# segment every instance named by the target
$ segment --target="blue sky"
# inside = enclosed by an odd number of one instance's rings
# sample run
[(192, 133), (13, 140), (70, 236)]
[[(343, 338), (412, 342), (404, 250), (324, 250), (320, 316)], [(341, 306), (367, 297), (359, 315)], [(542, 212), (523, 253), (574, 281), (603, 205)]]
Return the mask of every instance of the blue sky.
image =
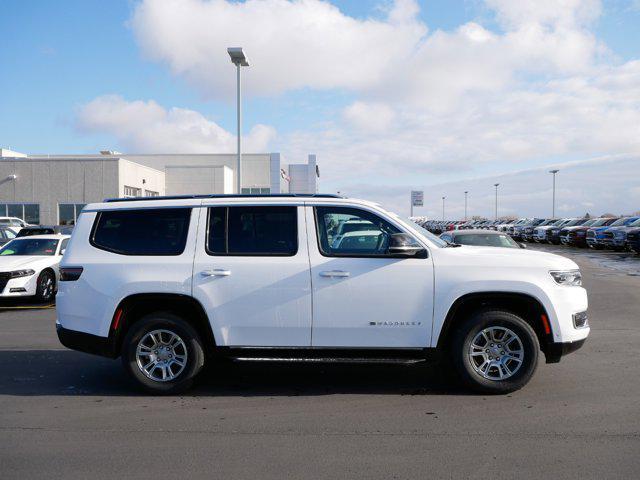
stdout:
[[(171, 15), (171, 0), (119, 1), (78, 0), (36, 1), (4, 0), (0, 5), (3, 33), (0, 45), (0, 146), (28, 153), (87, 153), (109, 148), (125, 151), (153, 151), (154, 140), (138, 133), (148, 125), (127, 125), (132, 109), (144, 119), (160, 124), (155, 131), (176, 142), (168, 145), (180, 151), (226, 148), (235, 129), (234, 72), (226, 57), (225, 46), (236, 41), (255, 46), (247, 51), (256, 64), (246, 70), (244, 126), (246, 132), (257, 126), (247, 145), (284, 153), (291, 161), (301, 161), (306, 153), (317, 153), (327, 189), (367, 193), (483, 177), (596, 156), (635, 153), (634, 131), (623, 137), (615, 124), (606, 136), (596, 121), (606, 115), (626, 120), (623, 126), (640, 117), (633, 95), (638, 92), (636, 59), (640, 59), (640, 2), (632, 1), (565, 0), (563, 9), (544, 11), (555, 2), (522, 2), (522, 16), (509, 0), (425, 1), (334, 0), (337, 10), (325, 9), (319, 0), (309, 0), (310, 9), (280, 0), (264, 0), (263, 5), (278, 5), (289, 24), (256, 14), (260, 1), (228, 3), (224, 15), (214, 8), (206, 10), (210, 20), (205, 27), (174, 29), (161, 19)], [(312, 53), (288, 63), (261, 66), (261, 59), (278, 58), (280, 36), (301, 50), (324, 47), (337, 57), (318, 58)], [(378, 45), (370, 63), (390, 66), (379, 69), (350, 59), (352, 45)], [(186, 0), (179, 7), (187, 26), (202, 14), (206, 0)], [(299, 37), (290, 27), (298, 21), (316, 23), (317, 30)], [(385, 162), (397, 165), (392, 175), (379, 172)], [(394, 63), (397, 52), (411, 52), (404, 64)], [(571, 127), (573, 137), (552, 132), (553, 128)], [(488, 45), (477, 49), (478, 62), (466, 52), (483, 42)], [(555, 105), (553, 114), (537, 109), (547, 101)], [(192, 138), (194, 129), (206, 132), (203, 138)], [(478, 121), (493, 127), (477, 132)], [(540, 40), (528, 42), (533, 27)], [(326, 74), (333, 68), (344, 71), (346, 75)], [(180, 141), (186, 127), (192, 140)], [(332, 37), (343, 35), (345, 41), (332, 44)], [(269, 31), (257, 39), (254, 30)], [(538, 51), (537, 42), (550, 45)]]

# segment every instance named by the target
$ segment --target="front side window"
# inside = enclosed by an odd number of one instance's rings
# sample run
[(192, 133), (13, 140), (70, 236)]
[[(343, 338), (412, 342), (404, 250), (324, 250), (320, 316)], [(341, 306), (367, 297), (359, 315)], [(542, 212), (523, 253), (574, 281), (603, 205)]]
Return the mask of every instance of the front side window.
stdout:
[(355, 208), (345, 207), (315, 207), (319, 246), (323, 255), (328, 256), (387, 256), (390, 236), (401, 231), (385, 220), (372, 213)]
[(90, 243), (97, 248), (119, 254), (126, 255), (155, 256), (173, 256), (182, 254), (185, 248), (191, 212), (191, 208), (168, 208), (158, 209), (100, 211), (94, 225)]
[(213, 207), (209, 208), (208, 228), (206, 250), (210, 255), (261, 256), (279, 255), (284, 256), (292, 256), (296, 254), (298, 249), (297, 206), (248, 206), (246, 207)]
[(59, 240), (51, 239), (35, 239), (23, 238), (12, 240), (0, 249), (0, 256), (9, 256), (13, 255), (18, 256), (50, 256), (55, 254)]

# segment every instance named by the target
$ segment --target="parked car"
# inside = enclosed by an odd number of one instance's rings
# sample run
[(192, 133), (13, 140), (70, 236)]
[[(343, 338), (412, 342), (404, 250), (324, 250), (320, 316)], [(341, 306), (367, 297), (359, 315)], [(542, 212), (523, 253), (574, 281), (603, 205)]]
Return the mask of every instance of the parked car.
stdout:
[(587, 230), (586, 237), (586, 241), (588, 246), (595, 249), (599, 250), (605, 248), (604, 240), (605, 236), (605, 232), (610, 228), (615, 226), (619, 226), (624, 224), (625, 218), (613, 218), (612, 221), (608, 222), (600, 226), (593, 225)]
[(0, 245), (3, 245), (7, 243), (11, 240), (16, 237), (16, 233), (12, 228), (0, 226)]
[(16, 217), (0, 217), (0, 226), (5, 227), (9, 227), (17, 233), (18, 233), (20, 229), (29, 225), (28, 223), (21, 219)]
[(513, 240), (507, 233), (488, 230), (461, 230), (463, 231), (447, 232), (440, 235), (440, 238), (450, 243), (463, 245), (496, 247), (513, 248), (525, 248), (525, 245), (519, 243)]
[(624, 250), (627, 246), (627, 234), (628, 230), (634, 227), (640, 227), (640, 217), (629, 217), (621, 226), (613, 226), (605, 231), (603, 237), (604, 237), (603, 241), (606, 247), (619, 251)]
[(0, 248), (0, 298), (17, 297), (34, 297), (41, 302), (48, 302), (54, 299), (59, 279), (59, 264), (69, 239), (69, 235), (42, 235), (20, 238), (15, 238)]
[[(481, 392), (503, 393), (522, 388), (534, 374), (541, 350), (549, 363), (582, 346), (589, 333), (586, 292), (581, 286), (581, 272), (572, 260), (556, 255), (513, 248), (454, 246), (371, 202), (326, 195), (248, 196), (207, 196), (118, 200), (85, 206), (63, 258), (57, 304), (57, 330), (60, 341), (69, 348), (121, 359), (126, 370), (137, 384), (154, 393), (177, 393), (189, 387), (202, 368), (218, 356), (257, 361), (278, 359), (292, 361), (426, 361), (446, 352), (464, 383)], [(345, 217), (370, 221), (384, 242), (374, 242), (355, 254), (335, 244), (331, 227)]]
[(590, 229), (609, 225), (615, 221), (615, 218), (605, 217), (601, 218), (597, 218), (586, 222), (581, 225), (571, 227), (566, 236), (566, 244), (574, 246), (583, 247), (588, 246), (588, 240), (587, 236)]
[(629, 249), (635, 252), (640, 254), (640, 228), (631, 228), (627, 233), (627, 244)]
[(569, 245), (573, 243), (577, 237), (571, 234), (575, 229), (586, 224), (592, 220), (585, 217), (583, 218), (577, 218), (572, 220), (568, 223), (562, 227), (559, 234), (561, 243), (564, 245)]
[[(532, 240), (539, 243), (552, 243), (553, 236), (553, 232), (555, 231), (559, 232), (560, 228), (564, 225), (568, 223), (572, 219), (555, 219), (544, 223), (533, 229)], [(558, 243), (559, 241), (559, 234), (558, 236)]]
[(516, 226), (512, 235), (513, 239), (524, 241), (528, 241), (529, 236), (532, 235), (533, 229), (544, 222), (545, 222), (545, 219), (535, 218), (523, 224)]
[(537, 240), (534, 237), (536, 228), (544, 226), (548, 226), (554, 224), (558, 219), (545, 219), (536, 225), (529, 225), (525, 227), (522, 231), (522, 241), (533, 242)]
[(16, 236), (20, 238), (21, 237), (31, 236), (36, 235), (41, 235), (60, 234), (71, 235), (73, 230), (73, 226), (69, 225), (60, 226), (56, 225), (48, 226), (39, 225), (37, 226), (27, 226), (21, 229)]

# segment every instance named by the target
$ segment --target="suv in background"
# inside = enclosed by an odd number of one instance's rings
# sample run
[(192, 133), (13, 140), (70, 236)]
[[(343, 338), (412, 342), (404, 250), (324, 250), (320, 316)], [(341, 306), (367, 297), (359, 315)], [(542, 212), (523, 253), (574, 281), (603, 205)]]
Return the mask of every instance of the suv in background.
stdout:
[[(541, 350), (550, 364), (583, 345), (589, 333), (586, 292), (581, 286), (581, 274), (575, 262), (557, 255), (514, 248), (472, 247), (448, 243), (372, 202), (326, 195), (214, 196), (120, 199), (84, 207), (61, 263), (56, 326), (60, 341), (69, 348), (121, 359), (126, 370), (139, 385), (154, 393), (176, 393), (188, 388), (205, 365), (222, 356), (239, 360), (261, 360), (413, 363), (441, 359), (451, 361), (463, 381), (474, 390), (491, 393), (507, 393), (523, 387), (535, 373)], [(352, 240), (335, 242), (341, 224), (352, 221), (368, 222), (368, 230), (351, 234)]]

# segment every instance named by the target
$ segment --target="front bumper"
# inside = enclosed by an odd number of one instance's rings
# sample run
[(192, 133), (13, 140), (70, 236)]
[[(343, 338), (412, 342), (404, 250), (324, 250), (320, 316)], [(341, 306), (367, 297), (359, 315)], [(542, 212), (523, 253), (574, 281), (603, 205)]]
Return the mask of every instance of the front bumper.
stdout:
[(112, 358), (117, 356), (114, 350), (114, 342), (108, 337), (102, 337), (83, 332), (66, 329), (56, 322), (56, 331), (60, 342), (66, 347), (70, 349), (92, 354)]
[(0, 288), (0, 297), (16, 297), (35, 296), (37, 289), (37, 273), (26, 277), (13, 278), (6, 280), (1, 280), (0, 287), (5, 284), (4, 288)]
[(572, 342), (554, 343), (548, 343), (544, 351), (546, 360), (546, 363), (558, 363), (562, 357), (579, 349), (585, 344), (586, 338)]

